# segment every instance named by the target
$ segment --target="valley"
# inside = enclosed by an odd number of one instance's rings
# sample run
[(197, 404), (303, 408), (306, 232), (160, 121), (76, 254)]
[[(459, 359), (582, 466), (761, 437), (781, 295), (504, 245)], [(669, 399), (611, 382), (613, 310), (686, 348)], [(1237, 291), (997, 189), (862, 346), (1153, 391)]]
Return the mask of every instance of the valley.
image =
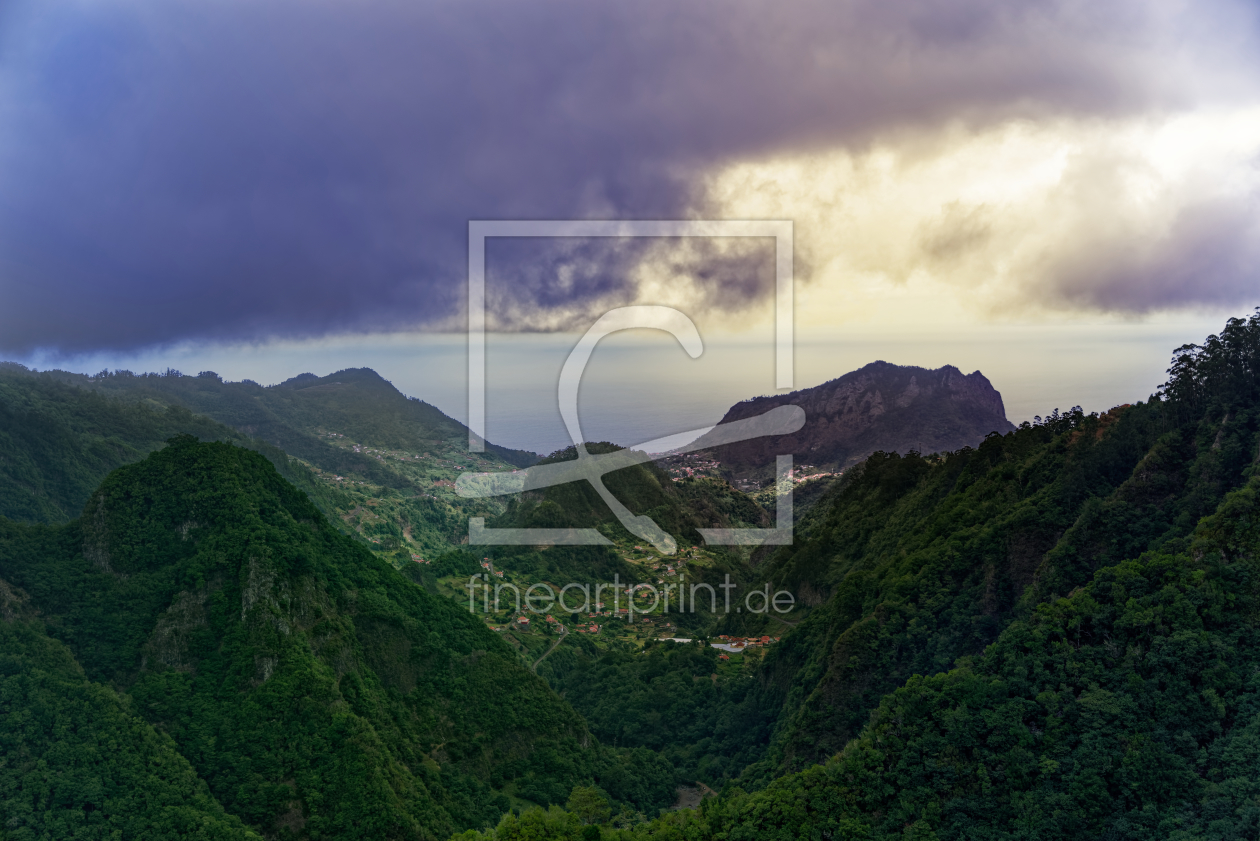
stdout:
[[(0, 815), (4, 840), (124, 832), (139, 811), (171, 832), (193, 820), (213, 838), (507, 838), (620, 839), (831, 837), (972, 837), (974, 828), (1034, 821), (1038, 833), (1087, 838), (1122, 820), (1151, 832), (1173, 818), (1196, 827), (1226, 809), (1245, 827), (1252, 780), (1245, 763), (1255, 712), (1252, 573), (1260, 411), (1260, 316), (1236, 321), (1201, 349), (1177, 356), (1162, 395), (1098, 415), (1073, 409), (942, 452), (877, 448), (857, 459), (803, 460), (794, 476), (795, 538), (789, 546), (709, 546), (698, 529), (771, 526), (778, 489), (743, 461), (733, 466), (711, 454), (669, 455), (608, 473), (607, 488), (632, 511), (650, 516), (680, 547), (667, 556), (627, 531), (589, 485), (558, 485), (485, 500), (457, 494), (460, 474), (507, 472), (575, 458), (573, 448), (543, 457), (499, 448), (467, 454), (465, 429), (362, 369), (265, 387), (202, 376), (0, 371), (0, 634)], [(494, 528), (594, 528), (606, 545), (472, 546), (466, 540), (471, 516)], [(784, 610), (747, 611), (752, 592), (792, 594)], [(676, 810), (680, 789), (714, 794)], [(1140, 775), (1157, 758), (1171, 783)], [(138, 788), (155, 793), (150, 806), (127, 798)], [(113, 760), (93, 744), (123, 745)]]

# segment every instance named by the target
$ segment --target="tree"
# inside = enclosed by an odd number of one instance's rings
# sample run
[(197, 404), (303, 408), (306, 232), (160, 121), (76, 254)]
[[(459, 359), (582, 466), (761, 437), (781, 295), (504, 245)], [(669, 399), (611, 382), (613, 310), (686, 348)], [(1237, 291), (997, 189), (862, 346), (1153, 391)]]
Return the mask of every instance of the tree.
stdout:
[(597, 788), (589, 786), (578, 786), (573, 789), (566, 805), (568, 811), (577, 815), (584, 825), (589, 825), (603, 823), (607, 821), (611, 815), (611, 811), (608, 801)]

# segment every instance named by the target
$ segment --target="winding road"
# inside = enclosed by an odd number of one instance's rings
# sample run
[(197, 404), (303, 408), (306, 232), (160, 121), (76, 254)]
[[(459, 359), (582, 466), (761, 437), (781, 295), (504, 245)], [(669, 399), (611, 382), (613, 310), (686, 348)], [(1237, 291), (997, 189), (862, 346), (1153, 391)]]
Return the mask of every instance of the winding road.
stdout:
[(568, 631), (562, 623), (556, 623), (559, 630), (559, 635), (557, 639), (533, 664), (531, 668), (535, 673), (539, 664), (556, 649), (563, 640)]

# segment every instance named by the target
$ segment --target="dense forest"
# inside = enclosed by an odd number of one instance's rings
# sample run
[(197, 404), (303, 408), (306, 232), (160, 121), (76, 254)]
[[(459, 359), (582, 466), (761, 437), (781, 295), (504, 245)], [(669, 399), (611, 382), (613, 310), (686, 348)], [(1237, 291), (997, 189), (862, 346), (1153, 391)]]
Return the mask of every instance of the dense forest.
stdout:
[(85, 387), (93, 382), (91, 378), (57, 372), (35, 373), (14, 363), (0, 363), (0, 516), (23, 522), (63, 523), (78, 516), (90, 496), (113, 469), (134, 462), (165, 446), (173, 435), (191, 435), (202, 440), (227, 441), (256, 450), (266, 456), (286, 479), (301, 488), (326, 514), (342, 503), (336, 489), (318, 481), (307, 467), (281, 449), (177, 404), (165, 404), (135, 395)]
[[(1245, 838), (1259, 832), (1260, 654), (1256, 654), (1260, 432), (1260, 315), (1230, 321), (1219, 336), (1178, 349), (1161, 395), (1102, 415), (1057, 412), (971, 450), (927, 456), (878, 453), (831, 490), (799, 525), (797, 541), (764, 559), (756, 575), (795, 589), (816, 606), (762, 661), (743, 692), (714, 693), (704, 708), (713, 725), (699, 757), (671, 749), (680, 768), (721, 768), (723, 728), (735, 723), (761, 753), (699, 809), (675, 812), (633, 827), (602, 822), (604, 836), (672, 839), (731, 838)], [(697, 669), (688, 659), (650, 653), (630, 664), (607, 655), (578, 666), (604, 685), (599, 692), (566, 691), (598, 733), (633, 742), (637, 724), (678, 706), (678, 690)], [(487, 838), (590, 838), (579, 811), (554, 809), (507, 817)], [(768, 620), (729, 616), (721, 630), (754, 633)]]
[[(799, 520), (793, 545), (706, 555), (696, 572), (792, 590), (801, 604), (789, 618), (742, 614), (678, 619), (693, 642), (564, 639), (531, 666), (480, 618), (438, 592), (442, 575), (481, 574), (477, 556), (452, 550), (430, 565), (400, 564), (328, 515), (339, 492), (301, 462), (193, 411), (11, 371), (0, 377), (5, 415), (6, 489), (29, 483), (43, 508), (6, 501), (0, 542), (0, 841), (73, 838), (480, 839), (933, 839), (1256, 838), (1260, 818), (1260, 313), (1175, 353), (1166, 386), (1148, 401), (1094, 415), (1072, 408), (952, 453), (877, 453), (833, 483)], [(764, 525), (767, 512), (728, 485), (711, 479), (676, 481), (646, 464), (609, 478), (617, 497), (688, 542), (702, 524)], [(596, 527), (620, 541), (625, 537), (589, 487), (530, 491), (501, 510), (492, 524)], [(635, 575), (622, 549), (503, 547), (490, 555), (509, 575)], [(761, 651), (727, 659), (707, 643), (719, 634), (781, 638)], [(679, 784), (716, 788), (697, 808), (669, 809)], [(161, 388), (220, 390), (209, 376), (206, 383), (161, 383)]]
[[(585, 723), (478, 621), (447, 600), (432, 597), (357, 542), (333, 529), (309, 500), (252, 450), (182, 437), (137, 464), (115, 470), (89, 501), (83, 517), (65, 526), (31, 526), (0, 520), (0, 579), (30, 613), (7, 616), (6, 621), (71, 653), (105, 705), (111, 687), (126, 694), (117, 726), (137, 729), (146, 720), (208, 787), (203, 808), (225, 810), (261, 834), (277, 837), (426, 838), (495, 820), (514, 802), (559, 803), (582, 781), (594, 781), (632, 808), (648, 810), (671, 794), (670, 776), (641, 754), (613, 751), (592, 740)], [(103, 734), (73, 729), (18, 683), (3, 699), (3, 722), (37, 719), (35, 731), (21, 733), (25, 745), (52, 740), (57, 750), (6, 753), (2, 771), (19, 800), (0, 802), (9, 839), (56, 837), (48, 828), (88, 812), (97, 816), (80, 837), (103, 837), (130, 809), (103, 782), (66, 787), (23, 808), (22, 799), (46, 776), (74, 775), (97, 740), (133, 740), (118, 727)]]

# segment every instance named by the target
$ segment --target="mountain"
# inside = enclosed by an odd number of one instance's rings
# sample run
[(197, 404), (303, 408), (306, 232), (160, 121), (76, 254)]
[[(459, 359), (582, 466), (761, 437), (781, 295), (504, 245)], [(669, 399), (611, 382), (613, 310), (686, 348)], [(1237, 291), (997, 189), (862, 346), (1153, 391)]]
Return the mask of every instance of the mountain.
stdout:
[[(727, 546), (705, 546), (699, 528), (765, 528), (772, 524), (766, 511), (722, 479), (704, 478), (674, 480), (651, 460), (609, 472), (602, 478), (609, 491), (635, 514), (649, 517), (677, 543), (678, 551), (668, 557), (651, 553), (656, 560), (688, 569), (689, 581), (719, 585), (727, 573), (734, 580), (744, 580), (747, 567), (744, 554)], [(663, 573), (624, 560), (631, 554), (644, 558), (648, 553), (639, 551), (647, 541), (628, 532), (592, 487), (585, 481), (526, 491), (511, 500), (503, 514), (487, 522), (490, 528), (592, 528), (611, 541), (610, 546), (493, 547), (485, 550), (499, 568), (540, 578), (578, 582), (612, 581), (615, 574), (627, 582), (656, 582)], [(681, 626), (697, 629), (711, 621), (713, 615), (701, 612), (673, 617)], [(571, 447), (540, 460), (543, 465), (577, 458), (575, 449)], [(592, 456), (624, 449), (605, 441), (586, 445)], [(696, 546), (703, 546), (704, 565), (696, 562)]]
[(776, 735), (767, 758), (773, 769), (798, 769), (827, 758), (857, 736), (882, 698), (914, 675), (945, 671), (960, 657), (979, 655), (1021, 611), (1086, 584), (1095, 570), (1187, 538), (1200, 518), (1210, 514), (1225, 493), (1243, 483), (1250, 460), (1244, 452), (1260, 427), (1249, 424), (1225, 428), (1222, 448), (1212, 451), (1209, 441), (1222, 431), (1220, 416), (1183, 429), (1169, 403), (1157, 400), (1094, 417), (1076, 413), (985, 440), (978, 448), (935, 458), (875, 453), (802, 522), (794, 544), (775, 553), (758, 569), (761, 578), (793, 592), (812, 610), (777, 651), (762, 675), (770, 698), (782, 699)]
[[(304, 373), (276, 386), (264, 387), (250, 381), (226, 382), (213, 372), (203, 372), (194, 378), (170, 371), (165, 374), (136, 376), (122, 370), (77, 381), (85, 387), (180, 405), (278, 447), (325, 470), (363, 473), (381, 481), (389, 478), (371, 458), (330, 446), (329, 434), (340, 434), (371, 447), (414, 451), (441, 450), (467, 451), (468, 429), (430, 404), (405, 396), (372, 369), (344, 369), (324, 377)], [(537, 460), (537, 454), (486, 444), (487, 457), (523, 467)]]
[[(211, 440), (254, 441), (257, 448), (275, 447), (322, 472), (355, 476), (383, 488), (406, 489), (415, 483), (382, 457), (364, 452), (367, 447), (468, 459), (490, 466), (524, 467), (537, 461), (538, 455), (487, 443), (484, 457), (467, 454), (468, 428), (426, 403), (403, 395), (371, 369), (347, 369), (325, 377), (305, 374), (266, 388), (251, 381), (226, 382), (210, 371), (191, 378), (176, 371), (137, 375), (127, 371), (104, 371), (94, 377), (54, 370), (37, 372), (11, 362), (0, 365), (0, 483), (0, 512), (26, 520), (56, 521), (77, 515), (81, 502), (110, 469), (142, 457), (173, 435), (184, 433)], [(35, 499), (25, 503), (3, 502), (6, 473), (9, 484)]]
[(500, 500), (463, 500), (456, 495), (451, 481), (466, 470), (501, 471), (534, 463), (538, 455), (487, 443), (483, 454), (468, 453), (468, 428), (423, 401), (405, 396), (370, 368), (346, 369), (324, 377), (304, 373), (276, 386), (264, 387), (250, 381), (226, 382), (210, 371), (191, 378), (170, 370), (166, 374), (136, 376), (120, 370), (75, 381), (82, 387), (125, 400), (140, 400), (160, 406), (179, 406), (208, 417), (303, 462), (317, 477), (316, 487), (334, 490), (313, 495), (324, 511), (402, 564), (415, 555), (433, 555), (467, 540), (469, 516), (496, 516), (503, 508)]
[(219, 423), (179, 407), (165, 408), (135, 401), (120, 401), (67, 383), (58, 378), (37, 374), (12, 363), (0, 363), (0, 516), (31, 522), (64, 522), (78, 515), (92, 492), (112, 469), (139, 460), (177, 434), (192, 434), (204, 439), (244, 442), (246, 437)]
[(14, 363), (0, 363), (0, 516), (24, 522), (63, 523), (79, 515), (91, 494), (114, 468), (138, 461), (161, 447), (173, 436), (192, 435), (201, 439), (231, 442), (261, 452), (285, 478), (302, 489), (326, 514), (351, 507), (347, 495), (315, 475), (306, 465), (287, 456), (282, 450), (179, 405), (164, 405), (152, 400), (101, 392), (82, 385), (87, 378), (58, 372), (34, 372)]
[(931, 839), (1230, 839), (1251, 837), (1260, 826), (1255, 804), (1260, 794), (1260, 704), (1257, 575), (1260, 571), (1260, 479), (1231, 492), (1183, 543), (1097, 570), (1084, 585), (1065, 597), (1049, 600), (1008, 627), (981, 656), (959, 660), (948, 672), (915, 676), (880, 702), (857, 737), (826, 762), (776, 780), (756, 794), (735, 793), (700, 816), (660, 821), (635, 835), (640, 839), (721, 838), (743, 841), (798, 838)]
[[(755, 740), (765, 734), (764, 755), (702, 809), (665, 815), (631, 829), (632, 839), (950, 839), (1243, 839), (1259, 832), (1260, 638), (1260, 313), (1249, 319), (1231, 319), (1219, 336), (1178, 349), (1161, 395), (1102, 415), (1058, 414), (951, 454), (875, 453), (832, 486), (800, 523), (794, 544), (779, 548), (755, 569), (764, 581), (795, 591), (804, 604), (785, 617), (726, 616), (726, 632), (745, 636), (772, 626), (784, 639), (741, 664), (744, 698), (713, 692), (709, 719), (723, 737), (735, 726)], [(659, 709), (685, 709), (701, 695), (694, 661), (657, 651), (632, 664), (606, 660), (583, 670), (601, 691), (580, 701), (594, 720), (637, 738), (645, 699)], [(505, 841), (543, 820), (536, 814), (463, 839)], [(541, 838), (567, 838), (560, 815), (547, 815)], [(723, 756), (701, 750), (687, 761), (713, 768)]]
[[(304, 494), (285, 481), (262, 455), (243, 448), (183, 436), (140, 462), (115, 470), (89, 500), (82, 518), (60, 526), (28, 525), (0, 519), (0, 578), (26, 609), (37, 612), (49, 641), (32, 643), (62, 658), (62, 680), (88, 680), (102, 710), (112, 703), (131, 715), (125, 740), (140, 751), (147, 724), (164, 735), (151, 750), (175, 750), (201, 783), (182, 783), (187, 814), (226, 815), (265, 837), (421, 839), (492, 822), (514, 802), (561, 803), (577, 783), (593, 780), (637, 808), (652, 808), (662, 773), (651, 762), (610, 752), (592, 739), (582, 719), (522, 664), (505, 642), (453, 602), (431, 596), (362, 545), (334, 529)], [(38, 807), (54, 813), (31, 819), (46, 828), (101, 798), (89, 773), (80, 787)], [(42, 725), (60, 733), (73, 719), (43, 710)], [(33, 674), (20, 658), (4, 661), (6, 673)], [(80, 744), (68, 735), (45, 750)], [(0, 817), (20, 806), (0, 799)], [(25, 719), (0, 716), (7, 727)], [(10, 767), (6, 751), (0, 782)]]
[(468, 517), (502, 514), (502, 501), (463, 500), (456, 495), (452, 480), (467, 469), (505, 471), (537, 461), (536, 454), (488, 445), (484, 454), (467, 453), (467, 428), (427, 404), (406, 397), (370, 369), (348, 369), (322, 379), (308, 373), (267, 389), (249, 381), (229, 384), (210, 371), (191, 378), (175, 372), (139, 375), (124, 371), (104, 372), (92, 377), (59, 371), (36, 372), (12, 363), (0, 363), (0, 515), (28, 522), (63, 523), (78, 515), (90, 494), (113, 468), (139, 460), (177, 434), (191, 434), (203, 440), (229, 441), (262, 452), (288, 480), (299, 486), (327, 515), (400, 563), (414, 554), (435, 555), (466, 539)]
[(89, 681), (65, 645), (48, 637), (23, 592), (0, 579), (0, 757), (0, 837), (8, 839), (66, 838), (203, 839), (207, 841), (261, 841), (261, 837), (227, 814), (168, 736), (138, 716), (130, 703), (111, 688)]
[[(720, 446), (712, 450), (726, 472), (733, 476), (767, 478), (773, 475), (776, 455), (794, 454), (795, 465), (834, 470), (854, 466), (873, 452), (945, 452), (978, 445), (990, 432), (1007, 433), (1015, 428), (1006, 418), (1001, 396), (978, 370), (966, 376), (952, 365), (933, 370), (878, 361), (821, 385), (787, 394), (752, 398), (732, 406), (719, 423), (723, 424), (756, 416), (782, 405), (797, 405), (806, 411), (804, 428), (793, 434)], [(696, 444), (703, 448), (706, 439), (703, 435)]]
[[(650, 460), (606, 473), (602, 480), (611, 493), (634, 513), (649, 516), (680, 545), (702, 543), (698, 528), (765, 527), (771, 525), (767, 513), (748, 497), (721, 480), (707, 478), (672, 480), (669, 474)], [(523, 527), (549, 527), (596, 528), (617, 543), (644, 542), (627, 532), (591, 485), (584, 481), (553, 486), (538, 490), (528, 490), (514, 499), (496, 525)], [(540, 465), (575, 460), (576, 448), (570, 447), (541, 460)], [(616, 452), (625, 449), (607, 442), (593, 442), (585, 446), (592, 455)]]
[[(74, 521), (56, 525), (0, 521), (0, 841), (49, 837), (369, 838), (554, 839), (690, 839), (1247, 838), (1259, 833), (1260, 681), (1260, 313), (1177, 353), (1161, 395), (1102, 414), (1057, 413), (946, 453), (877, 451), (847, 468), (798, 520), (791, 545), (727, 550), (694, 545), (670, 559), (690, 581), (727, 573), (741, 585), (733, 605), (755, 584), (794, 594), (787, 614), (694, 615), (681, 644), (682, 616), (607, 617), (595, 635), (546, 627), (525, 643), (444, 597), (482, 569), (467, 552), (395, 571), (394, 558), (339, 530), (259, 451), (178, 436), (141, 461), (111, 471)], [(530, 490), (494, 513), (491, 526), (595, 526), (612, 541), (605, 547), (493, 547), (485, 550), (505, 582), (659, 578), (667, 560), (619, 529), (587, 486)], [(719, 479), (683, 479), (648, 463), (607, 477), (619, 497), (685, 543), (701, 523), (766, 524), (767, 513)], [(426, 454), (343, 444), (344, 430), (315, 427), (312, 437), (417, 486)], [(699, 808), (660, 813), (676, 784), (695, 782), (722, 790)], [(720, 633), (770, 642), (720, 654), (705, 639)], [(184, 404), (113, 396), (106, 406), (154, 403), (159, 421)], [(374, 485), (361, 507), (415, 501)], [(70, 427), (77, 442), (101, 434), (84, 417)], [(66, 393), (105, 394), (98, 381)]]
[[(1010, 624), (1037, 607), (1088, 583), (1095, 571), (1157, 549), (1183, 545), (1198, 522), (1247, 481), (1260, 428), (1260, 400), (1248, 415), (1236, 410), (1226, 425), (1222, 409), (1193, 421), (1182, 419), (1176, 405), (1160, 399), (1093, 417), (1075, 412), (986, 439), (979, 447), (931, 457), (877, 453), (847, 472), (797, 525), (794, 542), (765, 555), (741, 577), (741, 593), (766, 585), (794, 594), (796, 608), (783, 617), (728, 614), (700, 634), (783, 638), (738, 674), (734, 685), (707, 698), (710, 688), (697, 683), (698, 658), (663, 651), (626, 661), (610, 654), (558, 665), (553, 680), (604, 739), (653, 747), (715, 787), (727, 776), (752, 789), (827, 760), (860, 734), (884, 699), (915, 676), (945, 672), (962, 658), (981, 656)], [(704, 737), (690, 729), (699, 720), (713, 727)], [(687, 715), (665, 715), (664, 710), (687, 710)]]

